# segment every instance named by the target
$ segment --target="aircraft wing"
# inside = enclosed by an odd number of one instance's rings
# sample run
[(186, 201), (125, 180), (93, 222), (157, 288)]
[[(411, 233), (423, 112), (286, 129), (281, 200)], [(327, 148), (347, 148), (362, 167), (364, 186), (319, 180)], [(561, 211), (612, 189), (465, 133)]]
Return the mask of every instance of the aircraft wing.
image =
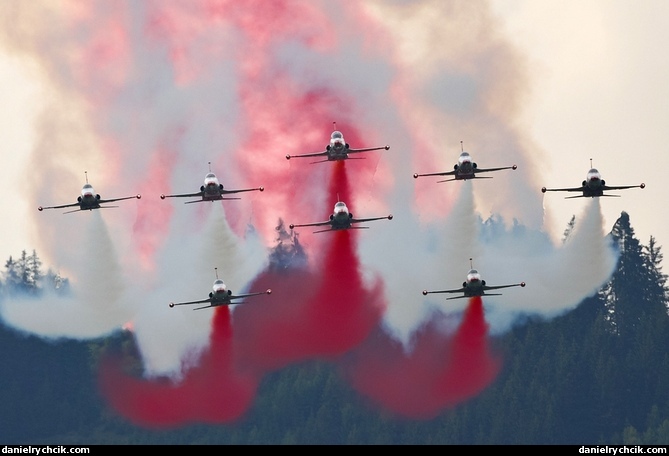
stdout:
[(209, 302), (209, 305), (194, 308), (193, 310), (199, 310), (212, 307), (224, 306), (235, 305), (244, 303), (244, 301), (238, 302), (232, 302), (233, 299), (238, 299), (265, 294), (271, 294), (271, 289), (269, 289), (264, 292), (257, 292), (233, 296), (229, 296), (229, 300), (223, 301), (212, 302), (211, 299), (189, 302), (185, 303), (175, 304), (173, 305), (190, 304), (201, 303), (205, 302)]
[(199, 192), (181, 194), (165, 195), (161, 195), (161, 199), (169, 198), (174, 197), (203, 197), (204, 193), (203, 191), (197, 191)]
[(638, 185), (620, 186), (608, 186), (606, 185), (602, 186), (602, 190), (606, 191), (607, 190), (620, 190), (634, 188), (645, 188), (645, 184), (641, 183), (643, 184)]
[(114, 202), (123, 200), (134, 199), (132, 198), (140, 199), (142, 195), (137, 194), (137, 195), (125, 197), (109, 199), (102, 199), (98, 200), (98, 203), (101, 204)]
[(239, 189), (229, 190), (225, 190), (225, 189), (220, 192), (223, 194), (228, 194), (246, 192), (254, 191), (258, 191), (262, 192), (264, 191), (264, 187), (260, 186), (262, 187), (254, 188)]
[[(210, 303), (210, 306), (212, 302), (211, 298), (207, 298), (203, 299), (177, 303), (172, 303), (172, 302), (168, 305), (171, 307), (183, 305), (187, 305), (205, 303)], [(205, 306), (208, 307), (209, 307), (209, 306)]]
[(218, 196), (217, 198), (211, 199), (205, 199), (203, 198), (199, 199), (190, 201), (186, 201), (184, 204), (198, 203), (205, 202), (210, 202), (224, 200), (239, 200), (242, 198), (236, 197), (226, 197)]
[(516, 165), (504, 167), (488, 168), (476, 168), (474, 169), (474, 173), (490, 172), (508, 169), (513, 169), (513, 170), (517, 169), (517, 168), (518, 167)]
[(526, 283), (523, 282), (516, 284), (493, 286), (484, 285), (483, 288), (484, 291), (498, 289), (513, 287), (519, 286), (524, 287)]
[(553, 191), (577, 192), (582, 192), (584, 189), (583, 185), (578, 187), (562, 188), (548, 189), (550, 188), (542, 188), (542, 192)]
[(78, 206), (80, 207), (80, 203), (75, 203), (67, 204), (54, 206), (44, 207), (40, 206), (37, 210), (42, 211), (44, 209), (57, 209), (73, 207)]
[(353, 219), (352, 218), (351, 223), (358, 223), (372, 221), (386, 219), (392, 220), (393, 216), (391, 215), (387, 215), (389, 216), (379, 217), (367, 218), (357, 219)]
[[(244, 298), (261, 295), (268, 294), (268, 295), (272, 293), (272, 289), (267, 289), (266, 291), (260, 292), (255, 292), (246, 294), (230, 296), (230, 299), (237, 299)], [(231, 304), (236, 304), (234, 303), (233, 303)]]
[(286, 159), (295, 158), (314, 157), (323, 156), (327, 156), (329, 152), (325, 151), (320, 152), (310, 153), (305, 154), (289, 155), (291, 154), (286, 155)]
[(381, 149), (387, 150), (391, 147), (387, 145), (386, 146), (378, 147), (367, 148), (355, 149), (350, 149), (350, 148), (346, 150), (346, 153), (350, 154), (351, 153), (356, 153), (372, 151), (377, 150), (383, 150)]
[(444, 293), (464, 293), (466, 289), (464, 287), (460, 287), (462, 288), (445, 290), (429, 291), (425, 290), (423, 291), (423, 295), (431, 294)]
[(419, 174), (417, 173), (413, 174), (414, 178), (430, 176), (439, 176), (456, 175), (457, 171), (453, 169), (453, 171), (443, 172), (429, 173)]

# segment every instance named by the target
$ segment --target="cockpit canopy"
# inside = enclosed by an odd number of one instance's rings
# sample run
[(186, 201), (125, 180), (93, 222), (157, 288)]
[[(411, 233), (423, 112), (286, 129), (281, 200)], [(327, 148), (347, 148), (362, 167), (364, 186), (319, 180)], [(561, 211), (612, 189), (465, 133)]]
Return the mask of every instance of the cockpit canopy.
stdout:
[(221, 294), (227, 292), (227, 288), (223, 281), (219, 279), (218, 279), (214, 282), (213, 287), (214, 293), (219, 294)]
[(334, 131), (331, 135), (331, 139), (330, 141), (331, 147), (338, 148), (336, 149), (341, 149), (345, 144), (344, 137), (343, 139), (343, 134), (339, 131)]
[(95, 194), (94, 190), (91, 184), (87, 183), (83, 186), (81, 193), (82, 193), (82, 196), (90, 196)]
[(210, 172), (206, 175), (204, 180), (205, 186), (218, 186), (219, 182), (215, 174)]
[(474, 282), (479, 281), (481, 277), (479, 273), (476, 269), (470, 269), (467, 275), (467, 281), (470, 282)]
[(472, 161), (471, 157), (468, 152), (462, 152), (460, 155), (458, 160), (459, 164), (467, 163), (471, 163)]
[(348, 209), (345, 203), (340, 201), (336, 203), (334, 207), (334, 212), (335, 214), (340, 213), (348, 213)]
[(595, 180), (599, 180), (601, 179), (601, 175), (597, 169), (593, 168), (591, 169), (590, 169), (587, 175), (587, 180), (590, 181)]

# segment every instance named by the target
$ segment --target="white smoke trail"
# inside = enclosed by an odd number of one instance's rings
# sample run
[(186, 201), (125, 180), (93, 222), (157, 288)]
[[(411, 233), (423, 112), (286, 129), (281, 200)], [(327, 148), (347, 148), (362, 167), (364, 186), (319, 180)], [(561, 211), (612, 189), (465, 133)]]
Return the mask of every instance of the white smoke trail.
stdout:
[[(211, 313), (166, 307), (168, 302), (208, 295), (215, 267), (232, 290), (242, 291), (264, 263), (267, 232), (248, 232), (241, 238), (245, 224), (261, 219), (257, 229), (264, 230), (278, 218), (296, 215), (274, 211), (300, 211), (300, 216), (313, 213), (314, 203), (289, 206), (281, 188), (297, 193), (293, 201), (312, 203), (323, 196), (322, 178), (328, 168), (290, 170), (307, 176), (248, 184), (268, 186), (266, 194), (225, 205), (227, 218), (217, 204), (192, 207), (157, 201), (159, 192), (187, 191), (208, 161), (226, 159), (222, 177), (238, 179), (235, 186), (258, 173), (289, 169), (280, 146), (302, 147), (313, 134), (298, 127), (316, 112), (303, 100), (290, 113), (295, 119), (283, 119), (282, 105), (294, 106), (277, 91), (269, 101), (265, 94), (280, 81), (292, 84), (287, 96), (324, 92), (360, 132), (382, 132), (364, 139), (372, 144), (391, 144), (391, 150), (377, 154), (378, 164), (372, 177), (349, 166), (356, 215), (394, 212), (394, 221), (378, 224), (360, 236), (360, 258), (368, 274), (381, 274), (386, 287), (388, 329), (404, 340), (435, 311), (457, 311), (459, 302), (422, 297), (421, 289), (462, 284), (471, 257), (489, 284), (526, 281), (527, 286), (484, 301), (496, 328), (503, 331), (518, 313), (558, 314), (591, 293), (610, 271), (612, 258), (595, 219), (599, 206), (585, 214), (569, 245), (554, 247), (541, 230), (542, 210), (535, 160), (542, 159), (519, 123), (522, 101), (531, 81), (522, 56), (506, 41), (488, 3), (417, 1), (405, 2), (323, 3), (289, 3), (310, 9), (341, 13), (362, 35), (315, 34), (309, 26), (300, 32), (311, 39), (287, 35), (268, 49), (253, 41), (273, 40), (271, 34), (236, 33), (242, 25), (202, 18), (202, 3), (191, 7), (173, 1), (147, 5), (122, 2), (112, 9), (105, 2), (71, 3), (60, 11), (52, 11), (49, 2), (16, 3), (2, 11), (2, 43), (37, 60), (55, 95), (39, 127), (40, 140), (33, 154), (34, 177), (51, 185), (33, 189), (35, 201), (66, 198), (70, 183), (87, 168), (107, 195), (138, 192), (137, 184), (156, 193), (109, 216), (112, 242), (122, 254), (117, 264), (110, 260), (98, 273), (109, 273), (115, 265), (129, 272), (110, 293), (115, 305), (75, 312), (91, 338), (131, 321), (149, 375), (172, 373), (207, 344)], [(49, 259), (70, 268), (65, 275), (84, 280), (90, 248), (78, 238), (81, 220), (69, 218), (38, 226)], [(412, 179), (411, 173), (451, 169), (458, 156), (460, 139), (481, 167), (518, 164), (518, 171), (502, 171), (490, 180), (442, 183)], [(28, 322), (4, 311), (7, 321), (56, 337), (57, 330)], [(253, 87), (244, 86), (245, 68), (272, 70)], [(253, 132), (262, 138), (254, 155), (238, 149)], [(479, 221), (481, 213), (504, 215), (493, 231)], [(301, 136), (291, 138), (276, 126), (292, 125)], [(255, 53), (237, 62), (236, 45)], [(33, 315), (43, 315), (47, 303), (34, 303)], [(377, 39), (385, 44), (372, 51), (367, 45)], [(139, 267), (144, 254), (152, 265)], [(271, 198), (272, 204), (256, 204), (262, 198)], [(251, 106), (241, 117), (242, 101)]]
[(267, 254), (259, 239), (251, 232), (244, 238), (238, 237), (231, 229), (226, 219), (223, 204), (244, 204), (243, 200), (210, 203), (206, 202), (176, 208), (180, 211), (196, 212), (201, 209), (208, 213), (201, 226), (182, 223), (185, 218), (175, 218), (169, 240), (159, 258), (158, 286), (147, 295), (146, 290), (137, 290), (137, 296), (145, 296), (145, 302), (138, 303), (138, 312), (133, 321), (133, 330), (144, 362), (145, 374), (149, 376), (170, 375), (178, 378), (187, 369), (197, 363), (199, 355), (208, 345), (214, 309), (192, 310), (200, 305), (168, 307), (169, 302), (188, 301), (207, 298), (216, 277), (215, 267), (220, 279), (236, 294), (244, 292), (249, 283), (266, 264)]
[(79, 249), (80, 263), (73, 268), (78, 272), (77, 280), (72, 282), (72, 295), (65, 297), (50, 295), (39, 300), (25, 298), (7, 299), (0, 304), (0, 311), (3, 319), (11, 325), (19, 329), (55, 339), (65, 337), (80, 339), (100, 337), (121, 329), (133, 316), (133, 309), (123, 297), (128, 278), (124, 277), (113, 242), (100, 210), (96, 210), (89, 213), (69, 214), (74, 217), (80, 217), (79, 224), (83, 226), (83, 235), (73, 248)]

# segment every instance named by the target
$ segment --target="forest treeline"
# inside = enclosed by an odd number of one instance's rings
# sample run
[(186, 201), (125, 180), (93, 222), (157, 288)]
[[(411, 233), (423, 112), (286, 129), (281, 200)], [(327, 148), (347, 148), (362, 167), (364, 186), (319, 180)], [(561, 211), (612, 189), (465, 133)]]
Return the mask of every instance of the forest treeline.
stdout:
[[(609, 235), (620, 251), (617, 268), (606, 285), (571, 311), (553, 319), (528, 318), (508, 332), (490, 340), (494, 348), (504, 354), (504, 366), (495, 381), (478, 396), (427, 421), (401, 419), (372, 408), (342, 380), (335, 367), (326, 362), (313, 361), (294, 365), (265, 376), (251, 410), (236, 423), (221, 425), (192, 425), (170, 430), (149, 430), (134, 425), (112, 411), (100, 395), (97, 385), (98, 363), (107, 346), (134, 346), (132, 335), (126, 331), (94, 341), (47, 341), (3, 326), (0, 330), (0, 405), (0, 444), (460, 444), (669, 444), (669, 326), (667, 277), (662, 271), (662, 252), (652, 236), (645, 246), (636, 238), (627, 213), (623, 212)], [(0, 287), (4, 299), (13, 293), (42, 293), (47, 287), (67, 292), (69, 281), (50, 271), (43, 274), (37, 253), (24, 253), (17, 259), (7, 260)]]

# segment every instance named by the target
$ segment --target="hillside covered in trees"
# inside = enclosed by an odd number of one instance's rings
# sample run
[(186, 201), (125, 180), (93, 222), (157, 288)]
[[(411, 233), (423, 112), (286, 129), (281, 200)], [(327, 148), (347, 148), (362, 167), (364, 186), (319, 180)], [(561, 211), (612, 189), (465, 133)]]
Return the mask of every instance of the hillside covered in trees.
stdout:
[[(567, 314), (550, 320), (529, 319), (491, 342), (504, 354), (505, 363), (494, 383), (473, 399), (428, 421), (399, 419), (370, 408), (341, 378), (334, 367), (324, 362), (309, 362), (285, 368), (264, 378), (253, 407), (243, 419), (229, 425), (194, 425), (168, 430), (150, 430), (133, 425), (110, 409), (98, 392), (97, 375), (100, 356), (110, 346), (132, 352), (134, 343), (131, 333), (124, 332), (99, 340), (83, 342), (66, 340), (51, 343), (4, 326), (0, 330), (0, 404), (0, 444), (605, 444), (669, 444), (669, 325), (667, 276), (662, 273), (662, 252), (652, 236), (646, 246), (636, 238), (627, 213), (622, 213), (611, 231), (611, 239), (621, 248), (618, 266), (606, 285)], [(23, 253), (19, 260), (7, 260), (0, 285), (3, 297), (16, 293), (39, 293), (49, 286), (67, 293), (68, 281), (51, 272), (42, 273), (38, 255)]]

